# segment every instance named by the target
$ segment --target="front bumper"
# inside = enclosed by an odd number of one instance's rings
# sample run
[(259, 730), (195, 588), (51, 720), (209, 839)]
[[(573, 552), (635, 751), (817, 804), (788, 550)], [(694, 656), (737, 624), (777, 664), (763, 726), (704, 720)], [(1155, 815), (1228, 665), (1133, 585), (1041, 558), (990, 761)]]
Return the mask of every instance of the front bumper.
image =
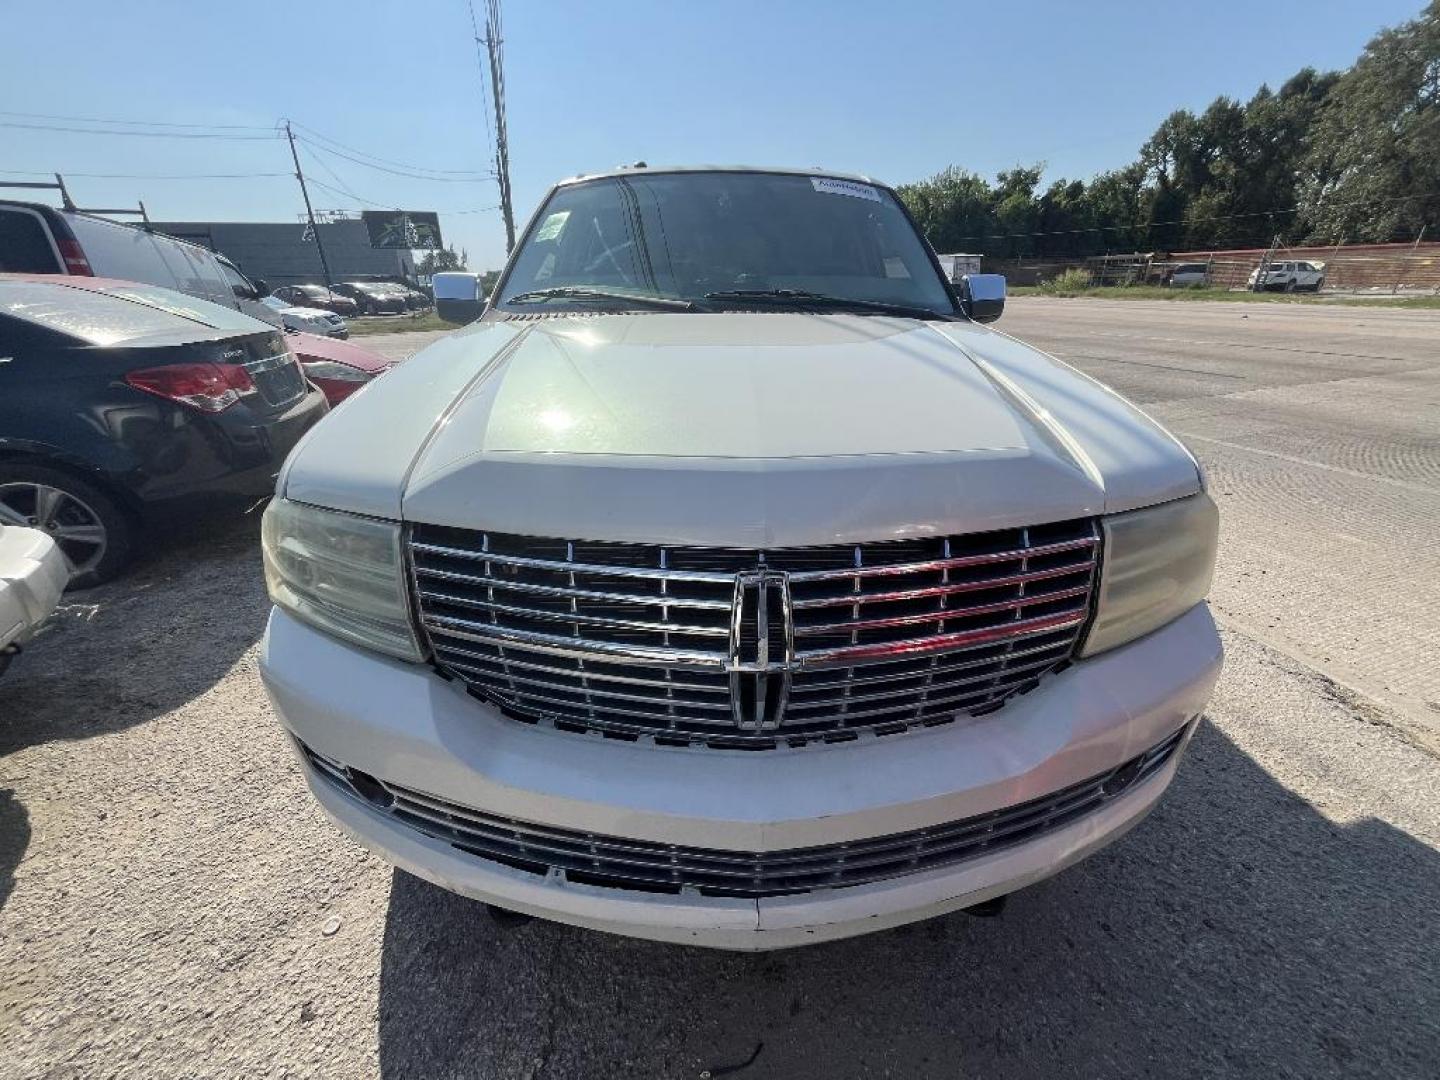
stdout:
[[(507, 719), (429, 670), (347, 647), (275, 611), (261, 649), (261, 674), (283, 724), (310, 748), (375, 777), (492, 814), (610, 837), (745, 852), (774, 852), (879, 837), (967, 819), (1045, 795), (1115, 768), (1194, 721), (1218, 677), (1222, 654), (1213, 622), (1203, 604), (1146, 638), (1068, 668), (992, 715), (906, 735), (825, 746), (752, 752), (650, 746), (534, 728)], [(660, 940), (745, 950), (770, 949), (851, 936), (945, 913), (1018, 889), (1070, 865), (1122, 834), (1148, 812), (1171, 780), (1181, 753), (1176, 751), (1162, 768), (1087, 815), (1021, 844), (975, 856), (954, 865), (863, 885), (759, 899), (660, 894), (572, 883), (557, 873), (543, 876), (477, 858), (384, 815), (306, 770), (313, 791), (328, 814), (357, 840), (413, 873), (467, 896), (575, 925)]]

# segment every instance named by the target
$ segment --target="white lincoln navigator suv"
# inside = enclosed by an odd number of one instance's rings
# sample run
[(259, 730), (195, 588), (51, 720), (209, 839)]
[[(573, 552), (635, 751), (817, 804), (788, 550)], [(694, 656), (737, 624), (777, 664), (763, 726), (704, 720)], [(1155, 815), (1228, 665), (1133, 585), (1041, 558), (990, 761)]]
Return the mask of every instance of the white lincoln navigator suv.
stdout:
[(290, 457), (264, 521), (265, 567), (274, 607), (260, 655), (264, 680), (316, 798), (341, 828), (406, 871), (501, 908), (625, 935), (733, 949), (770, 949), (840, 938), (991, 902), (1084, 858), (1141, 820), (1169, 785), (1219, 672), (1222, 648), (1204, 599), (1212, 573), (1218, 518), (1195, 460), (1171, 435), (1105, 386), (987, 326), (1003, 306), (1003, 279), (977, 274), (953, 287), (892, 190), (868, 179), (797, 170), (633, 168), (559, 183), (545, 198), (475, 323), (425, 349), (319, 423)]

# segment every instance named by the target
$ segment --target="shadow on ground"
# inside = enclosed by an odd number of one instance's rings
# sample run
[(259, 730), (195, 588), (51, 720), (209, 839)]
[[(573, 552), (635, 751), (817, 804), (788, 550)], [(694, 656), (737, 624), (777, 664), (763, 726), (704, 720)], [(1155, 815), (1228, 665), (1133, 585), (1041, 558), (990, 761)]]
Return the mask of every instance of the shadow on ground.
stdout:
[(259, 556), (259, 513), (197, 522), (152, 539), (144, 555), (120, 578), (104, 586), (65, 594), (57, 611), (0, 681), (0, 757), (29, 745), (53, 740), (84, 738), (130, 727), (178, 707), (212, 687), (261, 636), (268, 608)]
[(741, 1080), (808, 1077), (986, 1077), (1430, 1075), (1440, 1055), (1440, 998), (1434, 970), (1440, 951), (1440, 856), (1403, 833), (1374, 819), (1336, 826), (1277, 783), (1215, 728), (1203, 727), (1167, 800), (1137, 831), (1085, 863), (1016, 896), (1000, 920), (957, 915), (850, 941), (773, 954), (726, 954), (633, 941), (540, 922), (504, 931), (478, 905), (396, 872), (384, 938), (379, 1005), (379, 1061), (383, 1076), (698, 1077), (704, 1069)]
[(27, 847), (31, 833), (28, 814), (13, 790), (0, 788), (0, 909), (3, 909), (14, 886), (14, 874)]

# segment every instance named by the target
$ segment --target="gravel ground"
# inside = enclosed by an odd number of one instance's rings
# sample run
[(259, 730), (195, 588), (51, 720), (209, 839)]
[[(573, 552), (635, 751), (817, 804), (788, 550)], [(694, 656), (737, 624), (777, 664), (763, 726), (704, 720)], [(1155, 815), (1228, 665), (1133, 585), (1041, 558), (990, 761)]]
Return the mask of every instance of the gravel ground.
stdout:
[[(0, 1077), (463, 1076), (508, 1077), (702, 1077), (755, 1058), (734, 1077), (1433, 1076), (1440, 1051), (1440, 771), (1432, 746), (1437, 610), (1433, 554), (1413, 539), (1440, 533), (1440, 319), (1398, 312), (1196, 304), (1017, 301), (1001, 325), (1111, 382), (1186, 434), (1208, 467), (1226, 519), (1216, 597), (1230, 655), (1215, 701), (1170, 795), (1142, 827), (1084, 864), (1017, 895), (999, 920), (958, 915), (852, 941), (753, 957), (624, 940), (539, 922), (501, 930), (475, 905), (394, 871), (342, 838), (314, 809), (262, 695), (253, 659), (265, 612), (253, 518), (178, 538), (121, 582), (74, 596), (0, 685)], [(401, 354), (421, 344), (396, 334), (383, 342)]]

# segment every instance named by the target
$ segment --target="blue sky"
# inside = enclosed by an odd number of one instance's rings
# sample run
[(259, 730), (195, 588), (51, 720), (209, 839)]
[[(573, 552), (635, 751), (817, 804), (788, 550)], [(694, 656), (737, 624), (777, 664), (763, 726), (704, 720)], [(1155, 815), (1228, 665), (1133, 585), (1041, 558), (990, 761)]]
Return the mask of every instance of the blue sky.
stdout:
[[(1345, 67), (1378, 29), (1417, 16), (1423, 0), (1275, 0), (1200, 4), (1093, 2), (739, 2), (509, 0), (504, 11), (513, 187), (521, 227), (552, 179), (632, 161), (819, 165), (905, 183), (954, 164), (988, 175), (1016, 163), (1048, 162), (1048, 176), (1084, 176), (1128, 162), (1159, 121), (1175, 107), (1201, 108), (1218, 94), (1247, 98), (1262, 81), (1276, 86), (1301, 66)], [(0, 126), (0, 176), (21, 180), (20, 170), (63, 171), (82, 204), (131, 205), (140, 197), (158, 219), (291, 220), (303, 209), (284, 142), (268, 133), (281, 117), (290, 117), (342, 145), (425, 170), (486, 170), (492, 159), (466, 0), (198, 3), (5, 0), (6, 61), (0, 73), (0, 123), (95, 128), (95, 124), (15, 116), (24, 113), (207, 125), (254, 125), (223, 130), (242, 139), (140, 137)], [(359, 209), (364, 201), (440, 212), (446, 239), (469, 249), (473, 269), (497, 267), (504, 255), (501, 224), (493, 181), (435, 181), (396, 176), (307, 147), (301, 165), (327, 189), (313, 192), (318, 206)], [(168, 180), (150, 174), (278, 174), (231, 179)], [(144, 178), (81, 177), (80, 173), (147, 174)]]

